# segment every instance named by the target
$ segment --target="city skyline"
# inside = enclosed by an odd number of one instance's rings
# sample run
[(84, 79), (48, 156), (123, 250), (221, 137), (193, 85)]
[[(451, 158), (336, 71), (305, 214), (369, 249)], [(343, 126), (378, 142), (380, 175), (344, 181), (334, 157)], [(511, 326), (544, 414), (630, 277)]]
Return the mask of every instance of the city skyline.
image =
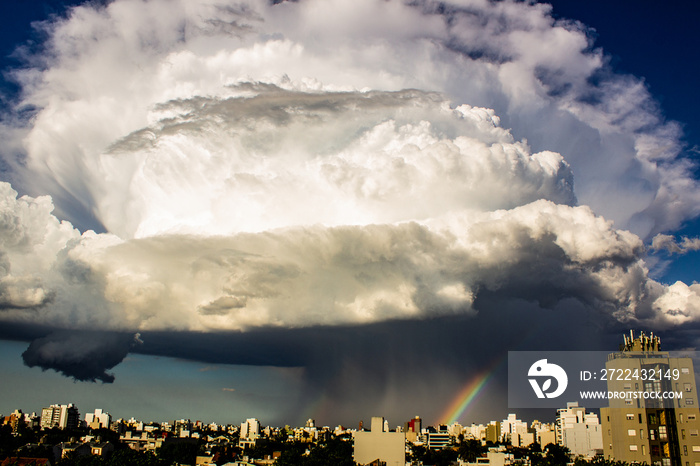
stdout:
[[(112, 423), (123, 423), (131, 425), (141, 424), (145, 426), (163, 424), (172, 427), (173, 423), (187, 422), (197, 426), (206, 427), (215, 425), (222, 429), (228, 426), (238, 426), (254, 419), (262, 427), (283, 428), (288, 426), (294, 428), (303, 426), (321, 428), (335, 429), (340, 427), (349, 431), (353, 430), (370, 429), (370, 419), (381, 417), (390, 431), (405, 431), (407, 424), (411, 429), (412, 421), (418, 422), (424, 429), (430, 427), (436, 428), (445, 426), (450, 427), (457, 425), (464, 427), (479, 427), (484, 428), (488, 425), (503, 424), (507, 425), (510, 430), (501, 430), (501, 435), (515, 432), (514, 427), (533, 425), (542, 425), (553, 430), (559, 416), (573, 406), (596, 419), (600, 417), (598, 413), (583, 406), (579, 406), (579, 402), (565, 402), (563, 407), (554, 409), (552, 419), (544, 419), (522, 420), (516, 410), (512, 410), (502, 419), (494, 418), (481, 423), (440, 422), (432, 424), (424, 422), (420, 415), (409, 416), (397, 420), (393, 423), (388, 419), (381, 416), (371, 416), (367, 419), (358, 419), (353, 425), (322, 425), (317, 423), (315, 419), (310, 418), (299, 424), (274, 425), (262, 422), (255, 416), (233, 420), (223, 423), (197, 417), (192, 418), (179, 416), (165, 419), (148, 419), (136, 417), (126, 417), (115, 415), (102, 408), (98, 408), (83, 410), (76, 403), (65, 403), (59, 402), (44, 406), (37, 411), (29, 411), (19, 408), (8, 414), (0, 413), (6, 417), (19, 412), (27, 419), (32, 418), (39, 421), (43, 414), (45, 418), (45, 426), (40, 423), (39, 428), (51, 429), (55, 427), (61, 429), (71, 429), (85, 427), (94, 429), (105, 428), (112, 428), (105, 425), (90, 427), (91, 422), (104, 423), (107, 418)], [(67, 425), (66, 419), (62, 418), (58, 420), (59, 413), (68, 409), (78, 412), (77, 421), (77, 426)], [(44, 415), (42, 411), (49, 411)]]
[(698, 41), (689, 25), (699, 7), (683, 3), (666, 9), (632, 2), (541, 3), (460, 1), (442, 3), (365, 0), (351, 6), (343, 2), (114, 1), (85, 3), (47, 0), (24, 6), (3, 5), (2, 68), (0, 175), (0, 372), (15, 383), (0, 388), (0, 412), (59, 402), (165, 420), (168, 412), (197, 412), (210, 421), (256, 417), (266, 424), (298, 424), (311, 417), (328, 426), (378, 415), (391, 419), (420, 415), (430, 424), (445, 420), (480, 421), (506, 415), (506, 352), (521, 350), (616, 350), (621, 333), (631, 328), (655, 331), (666, 349), (696, 349), (700, 311), (700, 285), (696, 285), (699, 241), (700, 187), (697, 170), (700, 122), (695, 114)]
[[(75, 404), (52, 404), (41, 409), (41, 415), (16, 410), (9, 416), (1, 416), (7, 437), (10, 430), (20, 441), (50, 429), (54, 440), (72, 438), (40, 452), (51, 459), (73, 454), (102, 456), (118, 453), (120, 463), (144, 453), (171, 460), (168, 446), (187, 443), (192, 449), (178, 454), (183, 459), (196, 454), (196, 462), (242, 456), (244, 462), (260, 458), (288, 464), (298, 464), (290, 455), (303, 455), (302, 451), (294, 452), (301, 444), (311, 456), (320, 455), (319, 448), (325, 452), (323, 464), (330, 463), (328, 448), (339, 447), (332, 456), (334, 464), (351, 455), (358, 464), (371, 464), (376, 459), (395, 464), (435, 462), (435, 454), (444, 460), (472, 464), (504, 461), (509, 465), (515, 460), (528, 465), (560, 454), (556, 464), (575, 459), (579, 462), (641, 462), (674, 465), (690, 464), (700, 451), (697, 426), (700, 411), (696, 405), (697, 393), (692, 354), (660, 351), (660, 337), (631, 331), (617, 350), (604, 356), (605, 370), (591, 353), (588, 358), (568, 361), (552, 352), (553, 360), (569, 369), (569, 374), (589, 372), (580, 367), (598, 367), (605, 372), (605, 382), (592, 391), (578, 392), (579, 388), (567, 392), (566, 371), (555, 363), (547, 364), (547, 360), (536, 361), (526, 375), (509, 374), (509, 378), (554, 377), (561, 395), (548, 397), (565, 399), (577, 392), (584, 402), (606, 397), (609, 405), (600, 409), (600, 416), (576, 402), (566, 402), (565, 408), (557, 403), (549, 405), (557, 410), (555, 422), (524, 421), (512, 412), (503, 420), (471, 425), (450, 420), (426, 426), (420, 416), (414, 416), (393, 428), (384, 416), (372, 416), (369, 424), (359, 420), (356, 426), (321, 426), (311, 417), (301, 425), (270, 426), (253, 417), (231, 424), (181, 418), (164, 421), (150, 421), (139, 418), (117, 418), (100, 407), (81, 416)], [(3, 449), (4, 455), (14, 456), (30, 454), (36, 458), (41, 445)], [(543, 398), (541, 391), (554, 395), (548, 382), (536, 391), (538, 398)], [(511, 353), (509, 357), (509, 372), (512, 366)]]

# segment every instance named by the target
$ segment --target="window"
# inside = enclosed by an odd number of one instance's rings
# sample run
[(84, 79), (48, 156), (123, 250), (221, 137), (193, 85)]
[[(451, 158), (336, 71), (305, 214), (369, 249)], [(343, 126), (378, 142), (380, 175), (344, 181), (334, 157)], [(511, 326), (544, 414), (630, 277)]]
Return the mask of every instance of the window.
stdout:
[(644, 429), (640, 429), (639, 432), (640, 439), (643, 439), (644, 437)]
[(694, 400), (690, 398), (689, 398), (685, 400), (686, 405), (694, 405)]
[(652, 440), (656, 440), (656, 434), (654, 430), (652, 429), (650, 429), (649, 432), (649, 439)]
[(629, 448), (630, 451), (637, 451), (638, 449), (637, 445), (630, 445)]
[(690, 432), (690, 436), (698, 436), (698, 429), (690, 429), (689, 434)]
[(642, 421), (642, 414), (640, 414), (642, 413), (638, 414), (638, 421), (641, 425)]
[(659, 434), (659, 439), (662, 440), (667, 440), (668, 436), (667, 435), (667, 427), (665, 426), (659, 426), (658, 432)]
[(689, 368), (685, 367), (683, 368), (681, 368), (681, 373), (684, 374), (689, 374)]
[(687, 418), (688, 420), (689, 421), (694, 420), (696, 419), (696, 415), (694, 414), (688, 414)]
[(626, 399), (625, 402), (626, 405), (631, 405), (633, 404), (633, 400), (629, 399)]
[(671, 462), (670, 458), (662, 458), (662, 466), (671, 466)]
[(636, 430), (634, 429), (629, 429), (628, 432), (628, 436), (633, 437), (636, 435)]
[(634, 420), (634, 414), (630, 413), (629, 412), (626, 416), (627, 420)]
[(684, 383), (684, 391), (687, 392), (691, 392), (692, 390), (692, 385), (689, 383)]
[(695, 452), (700, 452), (700, 446), (696, 445), (695, 445), (693, 446), (692, 447), (692, 451)]
[(631, 383), (626, 383), (625, 385), (624, 383), (623, 389), (627, 390), (631, 390)]
[(684, 439), (685, 439), (685, 429), (681, 429), (681, 438)]

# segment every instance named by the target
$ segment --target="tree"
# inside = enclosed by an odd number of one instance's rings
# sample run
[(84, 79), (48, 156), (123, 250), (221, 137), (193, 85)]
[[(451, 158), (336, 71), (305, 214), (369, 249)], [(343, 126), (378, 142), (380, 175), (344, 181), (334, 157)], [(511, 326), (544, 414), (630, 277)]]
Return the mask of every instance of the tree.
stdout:
[(351, 443), (337, 438), (332, 438), (325, 442), (317, 444), (310, 452), (308, 466), (322, 466), (326, 465), (349, 466), (354, 466), (353, 455), (353, 447)]
[(106, 466), (119, 466), (123, 465), (144, 466), (165, 466), (165, 462), (157, 457), (152, 451), (140, 452), (127, 448), (125, 449), (117, 450), (102, 463)]
[(195, 464), (197, 455), (199, 451), (199, 445), (195, 442), (177, 441), (179, 442), (165, 442), (156, 452), (156, 456), (167, 465), (171, 465), (175, 463)]
[(281, 456), (277, 459), (275, 464), (278, 466), (298, 466), (303, 465), (306, 459), (304, 456), (306, 449), (306, 445), (303, 445), (297, 442), (294, 442), (281, 452)]
[(486, 447), (482, 446), (480, 441), (473, 439), (469, 439), (468, 441), (462, 442), (458, 450), (458, 454), (461, 459), (465, 461), (473, 463), (476, 462), (476, 459), (486, 452)]
[(545, 456), (544, 458), (547, 465), (552, 466), (564, 466), (570, 462), (570, 452), (568, 448), (560, 445), (550, 443), (545, 446)]
[[(351, 443), (340, 438), (333, 437), (312, 447), (309, 443), (297, 442), (288, 445), (276, 462), (276, 466), (324, 466), (328, 465), (341, 466), (352, 466), (355, 464), (353, 460), (353, 448)], [(308, 454), (305, 452), (310, 448)]]
[[(576, 460), (573, 465), (582, 465), (605, 466), (627, 466), (628, 464), (626, 462), (603, 458), (602, 456), (597, 456), (592, 459), (588, 461), (578, 458)], [(646, 466), (646, 462), (642, 465)]]
[(418, 462), (422, 460), (425, 456), (427, 452), (427, 448), (422, 445), (418, 445), (411, 443), (409, 445), (410, 449), (409, 460)]

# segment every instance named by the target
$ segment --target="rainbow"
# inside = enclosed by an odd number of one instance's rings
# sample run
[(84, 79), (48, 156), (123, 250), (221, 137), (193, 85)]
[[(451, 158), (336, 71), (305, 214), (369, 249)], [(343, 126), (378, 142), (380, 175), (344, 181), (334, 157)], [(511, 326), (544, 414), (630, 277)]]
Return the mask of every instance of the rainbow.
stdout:
[(438, 424), (448, 425), (458, 421), (458, 420), (484, 390), (492, 379), (495, 373), (497, 368), (502, 360), (499, 358), (489, 367), (471, 379), (469, 381), (465, 387), (461, 389), (457, 395), (439, 418)]

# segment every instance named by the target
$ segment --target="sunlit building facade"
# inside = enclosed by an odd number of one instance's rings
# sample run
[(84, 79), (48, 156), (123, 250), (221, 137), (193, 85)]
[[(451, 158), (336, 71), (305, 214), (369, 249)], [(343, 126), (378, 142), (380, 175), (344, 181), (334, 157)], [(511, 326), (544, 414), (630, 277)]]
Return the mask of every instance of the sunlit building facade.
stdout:
[(661, 466), (700, 466), (700, 412), (697, 405), (698, 399), (694, 375), (693, 360), (689, 357), (670, 357), (668, 352), (659, 351), (660, 341), (657, 337), (640, 334), (637, 338), (631, 333), (621, 346), (620, 352), (609, 355), (606, 365), (607, 374), (614, 370), (622, 376), (608, 376), (608, 392), (649, 392), (682, 393), (682, 398), (663, 400), (628, 397), (611, 400), (609, 407), (601, 409), (604, 453), (606, 457), (630, 463), (644, 463)]

